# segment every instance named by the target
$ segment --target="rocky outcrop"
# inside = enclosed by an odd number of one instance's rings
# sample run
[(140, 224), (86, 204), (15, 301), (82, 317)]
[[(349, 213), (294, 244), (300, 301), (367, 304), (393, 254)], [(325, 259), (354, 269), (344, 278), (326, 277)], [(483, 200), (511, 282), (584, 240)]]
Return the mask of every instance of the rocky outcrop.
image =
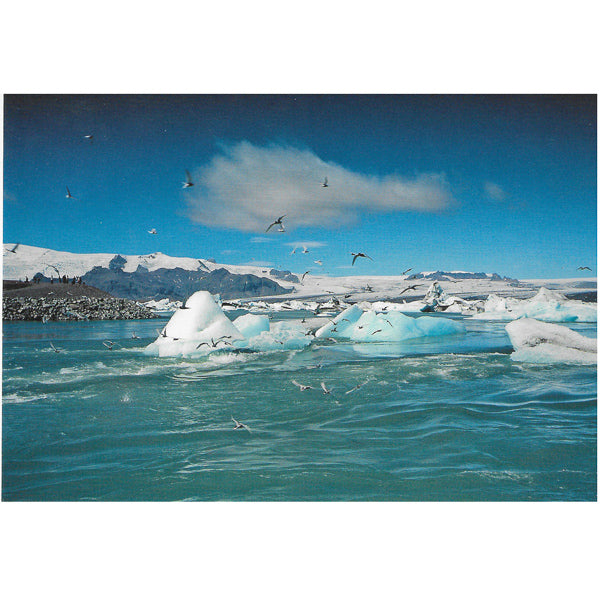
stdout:
[(3, 297), (3, 320), (64, 321), (134, 319), (156, 318), (156, 316), (152, 311), (137, 303), (130, 300), (119, 298), (99, 298), (82, 296), (75, 298), (59, 298)]

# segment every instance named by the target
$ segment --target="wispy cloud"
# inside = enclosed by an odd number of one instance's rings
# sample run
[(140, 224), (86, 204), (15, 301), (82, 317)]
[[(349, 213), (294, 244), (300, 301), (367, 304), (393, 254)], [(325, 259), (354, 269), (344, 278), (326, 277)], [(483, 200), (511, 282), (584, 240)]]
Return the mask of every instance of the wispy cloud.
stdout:
[(502, 187), (495, 183), (491, 182), (486, 182), (484, 185), (484, 191), (488, 199), (498, 202), (502, 202), (507, 199), (508, 195)]
[[(195, 170), (193, 176), (196, 186), (189, 191), (188, 200), (192, 220), (206, 225), (252, 232), (263, 232), (278, 216), (285, 215), (284, 223), (288, 229), (301, 226), (316, 226), (329, 227), (350, 224), (357, 221), (361, 212), (379, 212), (412, 211), (429, 212), (442, 210), (454, 202), (443, 174), (422, 174), (412, 178), (405, 178), (392, 174), (381, 177), (357, 173), (331, 162), (324, 161), (313, 152), (288, 146), (274, 145), (259, 147), (245, 141), (225, 148), (206, 165)], [(321, 187), (326, 176), (330, 186)]]
[(268, 243), (272, 242), (276, 238), (271, 238), (259, 236), (255, 236), (257, 237), (252, 237), (250, 240), (251, 243)]
[(327, 246), (327, 243), (318, 241), (299, 241), (295, 242), (286, 242), (285, 245), (298, 248), (299, 247), (314, 248), (318, 248)]

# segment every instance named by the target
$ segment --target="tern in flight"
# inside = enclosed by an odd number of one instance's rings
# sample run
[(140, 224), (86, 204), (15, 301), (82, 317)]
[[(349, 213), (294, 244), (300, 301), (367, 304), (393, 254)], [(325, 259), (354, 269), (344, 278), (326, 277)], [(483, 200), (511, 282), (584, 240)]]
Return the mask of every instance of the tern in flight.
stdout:
[(309, 251), (307, 247), (305, 246), (303, 246), (302, 254), (303, 253), (308, 253)]
[(321, 187), (328, 187), (329, 183), (328, 185), (328, 178), (326, 177), (325, 176), (324, 181), (321, 185)]
[(382, 329), (378, 329), (372, 332), (371, 331), (371, 335), (373, 335), (382, 331)]
[(280, 231), (282, 227), (285, 232), (285, 229), (282, 220), (286, 215), (282, 215), (267, 227), (266, 232), (267, 232), (275, 225), (280, 225)]
[(109, 349), (109, 350), (113, 350), (113, 347), (119, 343), (111, 341), (109, 340), (107, 340), (103, 342), (103, 345)]
[(15, 253), (16, 253), (17, 248), (19, 247), (20, 243), (17, 243), (12, 249), (8, 249), (8, 252)]
[(322, 260), (315, 260), (314, 263), (320, 265), (318, 266), (322, 266), (323, 263)]
[(321, 382), (321, 388), (323, 389), (323, 393), (325, 394), (329, 394), (331, 393), (333, 388), (329, 389), (326, 386), (324, 382)]
[(361, 252), (357, 253), (351, 252), (352, 256), (354, 257), (352, 261), (352, 265), (353, 267), (357, 258), (362, 257), (367, 258), (373, 261), (373, 259), (369, 256)]
[(133, 332), (132, 333), (132, 339), (139, 339), (139, 336), (137, 335), (135, 331)]
[(68, 199), (76, 199), (76, 198), (72, 196), (68, 187), (66, 187), (67, 193), (65, 197)]
[(148, 230), (148, 234), (149, 233), (154, 235), (158, 233), (157, 232), (155, 228), (150, 229), (152, 230)]
[(353, 392), (359, 389), (367, 383), (368, 383), (369, 380), (365, 380), (362, 384), (358, 384), (353, 388), (345, 392), (345, 394), (348, 394)]
[(249, 427), (248, 427), (244, 424), (231, 417), (231, 418), (234, 423), (234, 430), (241, 429), (246, 429), (250, 434), (251, 432), (251, 431)]
[(400, 295), (410, 290), (415, 290), (415, 289), (420, 286), (417, 284), (412, 284), (414, 285), (410, 285), (400, 292)]
[(185, 171), (186, 175), (186, 180), (187, 181), (183, 182), (183, 188), (188, 188), (193, 186), (194, 184), (192, 180), (191, 176), (188, 170)]
[(590, 268), (586, 266), (581, 266), (576, 269), (578, 270), (582, 270), (580, 271), (587, 270), (592, 271), (591, 268)]
[(301, 278), (301, 281), (302, 283), (306, 275), (310, 273), (310, 271), (305, 271), (307, 272), (304, 272)]
[(300, 388), (300, 391), (304, 391), (309, 389), (313, 389), (313, 387), (308, 385), (304, 385), (299, 383), (295, 380), (290, 381), (296, 386)]
[(55, 353), (58, 353), (62, 350), (60, 349), (55, 347), (52, 343), (51, 341), (50, 344), (50, 345), (52, 349)]
[(209, 344), (209, 342), (202, 342), (196, 346), (196, 349), (199, 349), (202, 345), (206, 345), (213, 348), (217, 348), (218, 344), (221, 343), (231, 346), (233, 345), (229, 342), (225, 340), (231, 338), (231, 336), (221, 336), (215, 341), (211, 336), (211, 340)]
[(84, 139), (86, 139), (90, 141), (90, 143), (93, 143), (93, 138), (94, 138), (93, 134), (89, 134), (87, 135), (83, 135)]
[(410, 268), (408, 269), (403, 272), (402, 271), (402, 275), (405, 275), (414, 269)]

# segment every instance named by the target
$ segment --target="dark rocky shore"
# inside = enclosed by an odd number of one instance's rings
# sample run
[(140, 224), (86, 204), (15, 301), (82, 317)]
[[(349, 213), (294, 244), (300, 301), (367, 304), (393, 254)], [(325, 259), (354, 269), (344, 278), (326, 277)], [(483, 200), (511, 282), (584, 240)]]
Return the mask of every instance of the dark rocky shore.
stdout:
[(63, 284), (42, 284), (22, 286), (4, 282), (2, 320), (11, 321), (15, 320), (36, 321), (74, 321), (97, 320), (136, 319), (157, 318), (154, 313), (142, 305), (132, 300), (113, 297), (109, 294), (91, 286)]

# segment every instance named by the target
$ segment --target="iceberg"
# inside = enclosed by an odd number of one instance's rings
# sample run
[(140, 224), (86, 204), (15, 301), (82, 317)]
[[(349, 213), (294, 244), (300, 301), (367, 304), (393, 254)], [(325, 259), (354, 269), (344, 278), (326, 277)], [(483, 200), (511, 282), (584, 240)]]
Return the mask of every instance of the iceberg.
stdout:
[(582, 335), (562, 325), (548, 323), (525, 317), (511, 322), (505, 327), (515, 351), (510, 358), (516, 361), (549, 364), (559, 362), (586, 364), (597, 364), (597, 340)]
[(272, 324), (265, 315), (247, 314), (239, 317), (233, 322), (228, 318), (210, 293), (205, 291), (198, 291), (185, 301), (184, 307), (177, 310), (154, 342), (148, 345), (144, 350), (145, 354), (162, 357), (205, 355), (215, 351), (245, 349), (254, 350), (275, 350), (300, 349), (310, 344), (312, 339), (300, 325), (283, 322)]
[(435, 317), (422, 317), (414, 318), (397, 311), (382, 313), (377, 313), (372, 310), (363, 312), (358, 305), (353, 305), (315, 332), (316, 338), (330, 337), (337, 339), (347, 339), (357, 342), (396, 342), (413, 338), (464, 333), (466, 329), (463, 324), (450, 319)]
[(526, 300), (521, 300), (513, 298), (501, 298), (494, 294), (489, 295), (484, 304), (484, 312), (471, 316), (472, 319), (511, 321), (525, 317), (547, 322), (597, 322), (597, 304), (568, 299), (560, 293), (548, 290), (542, 287), (535, 296)]

